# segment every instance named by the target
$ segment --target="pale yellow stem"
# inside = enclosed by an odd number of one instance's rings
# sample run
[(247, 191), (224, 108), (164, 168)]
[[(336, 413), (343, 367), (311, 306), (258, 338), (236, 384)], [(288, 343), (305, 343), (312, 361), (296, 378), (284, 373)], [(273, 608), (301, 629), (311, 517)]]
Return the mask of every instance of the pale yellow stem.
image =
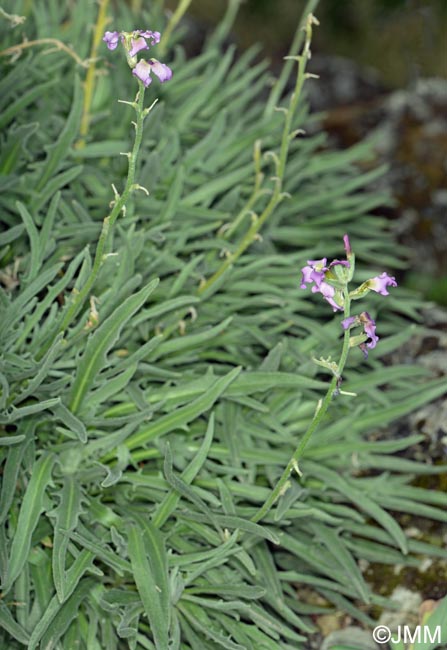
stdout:
[(81, 149), (85, 146), (85, 139), (89, 129), (90, 121), (90, 113), (93, 97), (96, 68), (97, 52), (104, 33), (107, 21), (107, 9), (109, 4), (109, 0), (100, 0), (99, 5), (99, 9), (92, 42), (92, 46), (89, 60), (89, 64), (84, 85), (84, 93), (83, 112), (81, 121), (80, 132), (81, 137), (76, 144), (74, 148)]
[(171, 35), (173, 31), (187, 10), (190, 4), (191, 4), (191, 0), (180, 0), (176, 10), (172, 15), (163, 33), (159, 46), (159, 50), (161, 57), (166, 52), (168, 43)]

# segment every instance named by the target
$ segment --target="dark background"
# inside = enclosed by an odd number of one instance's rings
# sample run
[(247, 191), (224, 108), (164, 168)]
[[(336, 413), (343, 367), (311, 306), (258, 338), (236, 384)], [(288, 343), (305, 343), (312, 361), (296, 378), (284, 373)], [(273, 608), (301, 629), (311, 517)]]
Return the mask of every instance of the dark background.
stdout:
[[(446, 306), (447, 300), (447, 0), (320, 0), (314, 12), (321, 24), (314, 31), (312, 47), (313, 56), (308, 70), (320, 74), (320, 79), (307, 85), (312, 110), (326, 112), (321, 124), (329, 133), (331, 147), (345, 148), (373, 133), (381, 132), (381, 144), (377, 151), (377, 163), (388, 162), (390, 171), (385, 181), (392, 189), (396, 205), (383, 211), (390, 219), (400, 241), (411, 250), (407, 271), (398, 279), (408, 286), (418, 289), (428, 298)], [(242, 4), (230, 38), (242, 50), (257, 42), (262, 44), (262, 56), (270, 59), (272, 72), (278, 75), (305, 6), (304, 0), (246, 0)], [(204, 37), (220, 21), (228, 0), (192, 0), (188, 13), (191, 38), (191, 52), (197, 52)], [(168, 7), (175, 9), (178, 0), (168, 0)]]
[[(447, 74), (447, 0), (320, 0), (315, 11), (321, 26), (315, 31), (314, 50), (328, 55), (343, 56), (353, 59), (359, 64), (375, 68), (383, 81), (393, 87), (400, 87), (420, 76), (439, 76)], [(242, 48), (258, 41), (263, 44), (265, 54), (276, 63), (286, 52), (294, 34), (295, 29), (306, 3), (302, 0), (246, 0), (241, 6), (234, 28), (234, 38)], [(205, 29), (214, 26), (223, 14), (227, 5), (227, 0), (193, 0), (187, 14), (195, 17)], [(177, 0), (171, 0), (166, 4), (171, 8), (176, 8)]]

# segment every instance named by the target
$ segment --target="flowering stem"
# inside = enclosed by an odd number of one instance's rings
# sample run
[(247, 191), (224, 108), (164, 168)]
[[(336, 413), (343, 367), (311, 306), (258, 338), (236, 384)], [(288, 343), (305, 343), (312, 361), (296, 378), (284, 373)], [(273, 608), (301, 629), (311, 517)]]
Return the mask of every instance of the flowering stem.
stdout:
[[(234, 252), (229, 254), (218, 270), (206, 281), (202, 283), (198, 290), (199, 296), (207, 291), (239, 258), (256, 239), (261, 228), (279, 203), (284, 199), (283, 182), (291, 138), (291, 127), (306, 76), (306, 65), (309, 58), (309, 50), (311, 34), (311, 28), (313, 17), (309, 16), (307, 20), (307, 33), (305, 45), (302, 56), (292, 58), (298, 61), (298, 71), (296, 83), (289, 105), (288, 109), (283, 109), (286, 115), (282, 136), (279, 156), (274, 156), (276, 168), (274, 180), (275, 186), (270, 200), (260, 216), (254, 215), (251, 225)], [(253, 194), (241, 213), (246, 214), (253, 204), (254, 200)], [(256, 183), (258, 178), (256, 173)]]
[(227, 227), (221, 229), (222, 235), (225, 239), (229, 239), (232, 234), (236, 231), (243, 220), (248, 215), (253, 214), (252, 210), (257, 200), (262, 193), (261, 187), (264, 176), (261, 169), (261, 141), (256, 139), (254, 146), (254, 151), (253, 158), (255, 170), (254, 179), (254, 185), (253, 190), (248, 200), (231, 224)]
[[(337, 374), (332, 379), (325, 396), (318, 405), (313, 418), (309, 426), (281, 476), (268, 499), (255, 515), (250, 520), (254, 522), (258, 522), (266, 515), (277, 500), (287, 490), (290, 475), (294, 469), (300, 476), (299, 462), (310, 439), (324, 417), (334, 396), (337, 392), (340, 379), (346, 363), (349, 351), (350, 332), (347, 329), (344, 334), (343, 345), (338, 367)], [(345, 318), (350, 317), (350, 303), (349, 292), (345, 288), (344, 293), (345, 304), (344, 309)]]
[(293, 58), (300, 50), (304, 37), (303, 33), (308, 14), (313, 14), (318, 4), (319, 0), (308, 0), (303, 12), (301, 21), (296, 31), (294, 39), (289, 51), (289, 59), (285, 62), (280, 75), (274, 84), (264, 110), (265, 116), (271, 116), (277, 105), (289, 79), (293, 63)]
[(135, 124), (135, 139), (132, 151), (128, 156), (129, 161), (127, 178), (124, 190), (121, 195), (117, 195), (111, 213), (104, 220), (100, 236), (96, 248), (94, 261), (90, 275), (81, 290), (75, 294), (62, 322), (59, 328), (60, 333), (65, 331), (72, 321), (88, 296), (97, 278), (105, 258), (104, 255), (111, 231), (118, 216), (125, 206), (133, 189), (135, 175), (136, 163), (142, 139), (145, 113), (143, 106), (145, 88), (143, 84), (139, 81), (139, 89), (136, 100), (132, 105), (137, 113), (137, 120)]

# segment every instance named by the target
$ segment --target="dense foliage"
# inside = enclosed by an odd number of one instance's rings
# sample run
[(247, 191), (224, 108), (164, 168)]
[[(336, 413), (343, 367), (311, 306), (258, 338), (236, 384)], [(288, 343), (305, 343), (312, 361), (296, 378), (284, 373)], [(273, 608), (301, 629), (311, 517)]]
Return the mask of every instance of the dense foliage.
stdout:
[[(68, 309), (90, 275), (95, 246), (115, 188), (121, 191), (127, 172), (126, 152), (133, 146), (133, 108), (116, 100), (133, 101), (137, 86), (124, 60), (99, 50), (89, 128), (83, 131), (85, 69), (78, 63), (89, 58), (96, 2), (6, 2), (4, 10), (27, 16), (16, 28), (2, 17), (3, 49), (37, 39), (57, 39), (76, 52), (79, 62), (53, 42), (32, 43), (1, 57), (0, 123), (3, 130), (0, 162), (1, 248), (0, 413), (2, 474), (0, 521), (0, 563), (3, 593), (0, 608), (0, 646), (7, 648), (169, 649), (296, 650), (315, 629), (312, 614), (340, 609), (364, 626), (375, 625), (364, 603), (387, 608), (391, 602), (372, 592), (359, 569), (359, 560), (418, 566), (421, 556), (446, 556), (436, 544), (406, 536), (394, 513), (408, 513), (445, 521), (442, 495), (410, 485), (414, 475), (440, 472), (440, 468), (394, 455), (421, 441), (416, 433), (395, 439), (386, 436), (387, 424), (443, 393), (443, 383), (415, 365), (386, 365), (386, 356), (413, 337), (420, 304), (412, 294), (401, 288), (385, 301), (370, 295), (366, 306), (376, 319), (381, 342), (365, 362), (357, 349), (350, 356), (342, 387), (358, 396), (340, 395), (311, 441), (287, 492), (259, 524), (250, 521), (267, 497), (297, 445), (328, 383), (312, 357), (339, 353), (340, 321), (323, 302), (299, 290), (299, 269), (308, 259), (340, 256), (342, 236), (348, 231), (357, 254), (358, 280), (405, 265), (405, 251), (399, 249), (377, 211), (389, 198), (368, 188), (384, 171), (367, 165), (371, 145), (365, 143), (343, 152), (330, 152), (301, 98), (290, 129), (306, 128), (308, 134), (293, 136), (278, 204), (259, 229), (256, 222), (275, 190), (275, 163), (287, 114), (274, 110), (276, 102), (287, 109), (290, 98), (275, 97), (267, 67), (252, 50), (238, 57), (226, 41), (237, 2), (230, 1), (228, 15), (196, 58), (186, 59), (182, 43), (189, 36), (178, 28), (160, 48), (175, 74), (168, 85), (152, 84), (146, 92), (146, 106), (159, 99), (147, 118), (136, 172), (137, 182), (151, 193), (135, 192), (115, 227), (99, 277), (69, 327), (62, 327)], [(165, 29), (162, 2), (154, 2), (151, 11), (136, 16), (121, 2), (108, 29)], [(324, 600), (297, 598), (296, 587), (305, 585)], [(296, 65), (291, 60), (285, 69), (293, 85)], [(239, 249), (249, 232), (249, 246)]]

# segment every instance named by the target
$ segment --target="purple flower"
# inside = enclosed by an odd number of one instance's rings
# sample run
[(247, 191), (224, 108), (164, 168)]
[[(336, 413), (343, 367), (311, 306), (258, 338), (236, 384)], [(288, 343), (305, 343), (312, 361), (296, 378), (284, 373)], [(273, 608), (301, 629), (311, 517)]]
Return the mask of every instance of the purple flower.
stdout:
[(319, 285), (319, 286), (315, 285), (312, 289), (312, 293), (320, 292), (326, 300), (332, 307), (334, 312), (343, 309), (342, 305), (338, 304), (335, 299), (335, 295), (336, 291), (334, 287), (323, 280)]
[(121, 36), (120, 32), (115, 31), (111, 32), (110, 31), (106, 31), (102, 40), (106, 43), (109, 50), (114, 50), (117, 46)]
[(335, 260), (331, 262), (328, 268), (329, 269), (330, 269), (334, 266), (339, 265), (344, 266), (349, 268), (350, 266), (350, 262), (346, 260), (341, 260), (343, 261), (337, 260)]
[(386, 287), (391, 286), (396, 287), (397, 283), (394, 277), (388, 276), (386, 272), (384, 272), (379, 276), (377, 276), (367, 281), (368, 288), (382, 295), (390, 295)]
[(144, 31), (136, 30), (138, 31), (134, 33), (137, 33), (146, 39), (151, 40), (151, 44), (152, 46), (159, 43), (160, 41), (161, 36), (160, 32), (155, 32), (147, 30), (148, 31)]
[[(103, 39), (106, 43), (108, 48), (112, 50), (116, 49), (119, 41), (121, 39), (130, 56), (133, 57), (142, 49), (146, 49), (160, 42), (161, 35), (160, 32), (155, 32), (148, 30), (135, 30), (132, 32), (122, 32), (114, 31), (112, 32), (106, 31)], [(145, 41), (149, 41), (149, 44)]]
[(357, 320), (357, 317), (353, 316), (351, 317), (349, 317), (343, 320), (341, 323), (342, 328), (345, 330), (349, 329)]
[(167, 65), (162, 63), (155, 59), (150, 59), (149, 64), (151, 67), (153, 72), (159, 79), (162, 83), (171, 79), (172, 77), (172, 71)]
[(136, 39), (132, 38), (131, 41), (131, 49), (129, 50), (129, 54), (132, 58), (133, 57), (140, 51), (144, 49), (149, 49), (149, 47), (143, 37), (140, 37)]
[(145, 87), (148, 87), (152, 81), (150, 74), (152, 72), (159, 78), (162, 83), (172, 78), (172, 70), (167, 66), (154, 59), (148, 60), (150, 61), (140, 60), (134, 68), (133, 67), (132, 73), (143, 83)]
[(151, 84), (152, 80), (150, 74), (151, 70), (151, 66), (144, 60), (140, 60), (134, 68), (133, 67), (132, 73), (143, 83), (146, 88)]
[(315, 283), (312, 289), (312, 293), (320, 292), (327, 301), (332, 307), (334, 311), (341, 310), (343, 307), (336, 300), (337, 297), (335, 288), (325, 280), (331, 278), (335, 279), (331, 272), (332, 267), (340, 265), (349, 267), (349, 262), (336, 260), (332, 261), (327, 267), (327, 257), (320, 260), (308, 260), (307, 265), (301, 269), (302, 275), (300, 286), (303, 289), (307, 288), (307, 284)]
[(320, 260), (308, 260), (307, 262), (308, 266), (306, 266), (301, 269), (302, 273), (302, 278), (300, 286), (301, 289), (306, 289), (306, 285), (314, 282), (318, 287), (324, 279), (324, 273), (328, 270), (327, 263), (327, 258), (324, 258)]
[(368, 336), (368, 340), (359, 344), (359, 346), (366, 358), (368, 357), (368, 348), (371, 349), (375, 348), (379, 338), (376, 334), (376, 323), (371, 317), (368, 312), (363, 312), (358, 316), (352, 316), (345, 319), (341, 322), (341, 326), (345, 331), (356, 326), (362, 325), (364, 333)]
[(368, 312), (362, 312), (359, 317), (360, 321), (363, 326), (364, 331), (370, 339), (366, 344), (367, 347), (371, 349), (375, 348), (379, 338), (376, 334), (376, 323), (371, 317)]

